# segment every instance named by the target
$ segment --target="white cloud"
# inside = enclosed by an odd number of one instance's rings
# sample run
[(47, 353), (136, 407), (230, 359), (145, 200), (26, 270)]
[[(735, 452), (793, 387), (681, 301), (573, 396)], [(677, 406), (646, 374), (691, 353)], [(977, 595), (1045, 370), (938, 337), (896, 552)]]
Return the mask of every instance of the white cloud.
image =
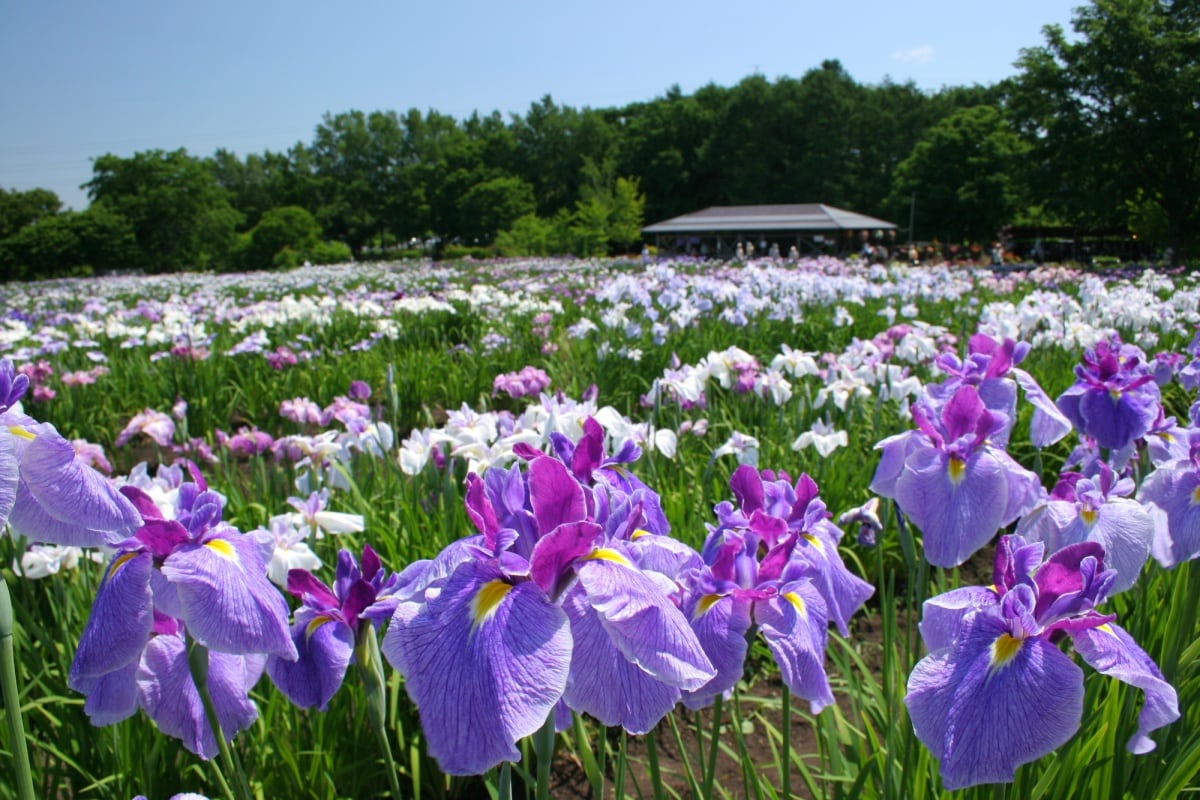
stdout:
[(899, 50), (892, 53), (891, 58), (896, 61), (905, 62), (927, 63), (933, 60), (934, 54), (934, 50), (931, 45), (925, 44), (905, 50)]

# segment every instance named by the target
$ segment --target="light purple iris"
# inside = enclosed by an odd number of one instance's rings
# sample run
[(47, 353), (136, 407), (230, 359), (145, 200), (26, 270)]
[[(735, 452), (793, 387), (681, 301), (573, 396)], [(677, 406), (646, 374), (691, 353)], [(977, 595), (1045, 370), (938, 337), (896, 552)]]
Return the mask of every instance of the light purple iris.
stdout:
[(1168, 568), (1200, 556), (1200, 431), (1192, 430), (1188, 435), (1189, 456), (1161, 465), (1146, 477), (1140, 488), (1138, 498), (1151, 507), (1151, 512), (1155, 519), (1155, 532), (1152, 550), (1155, 559)]
[(0, 529), (7, 522), (13, 531), (33, 542), (89, 547), (115, 543), (131, 534), (141, 522), (136, 509), (99, 473), (80, 458), (71, 442), (63, 438), (51, 424), (39, 422), (21, 412), (18, 405), (29, 384), (29, 378), (15, 371), (11, 361), (0, 359)]
[(1045, 755), (1070, 740), (1081, 724), (1084, 691), (1082, 670), (1055, 643), (1065, 636), (1072, 639), (1074, 651), (1096, 670), (1143, 690), (1145, 696), (1136, 731), (1126, 746), (1133, 753), (1147, 753), (1156, 746), (1147, 734), (1179, 718), (1176, 692), (1165, 680), (1152, 660), (1113, 619), (1094, 610), (1104, 601), (1116, 575), (1103, 567), (1104, 549), (1094, 541), (1070, 545), (1043, 561), (1044, 547), (1015, 535), (1002, 537), (997, 548), (992, 587), (960, 587), (925, 602), (920, 630), (929, 653), (910, 674), (905, 702), (917, 736), (940, 763), (940, 772), (947, 790), (984, 783), (1013, 781), (1016, 767)]
[(1093, 347), (1085, 350), (1081, 364), (1075, 367), (1077, 382), (1060, 396), (1055, 403), (1080, 433), (1093, 437), (1100, 447), (1115, 450), (1124, 449), (1146, 434), (1161, 414), (1161, 395), (1144, 353), (1134, 345), (1123, 344), (1115, 334), (1111, 340), (1102, 340)]
[(1186, 388), (1192, 390), (1200, 388), (1200, 326), (1198, 326), (1192, 340), (1186, 349), (1191, 358), (1189, 362), (1179, 368), (1178, 377), (1180, 383)]
[(1017, 366), (1030, 351), (1028, 343), (1005, 339), (999, 342), (985, 334), (978, 333), (969, 338), (967, 359), (961, 362), (953, 353), (944, 353), (936, 359), (937, 366), (949, 376), (943, 383), (927, 385), (924, 389), (926, 403), (936, 416), (942, 406), (965, 384), (976, 387), (984, 404), (993, 415), (1004, 420), (991, 435), (992, 443), (1004, 449), (1017, 417), (1016, 392), (1018, 384), (1033, 407), (1031, 423), (1031, 438), (1035, 446), (1043, 447), (1062, 439), (1071, 429), (1071, 424), (1031, 375)]
[(373, 548), (364, 545), (361, 567), (350, 551), (343, 549), (339, 552), (334, 585), (332, 589), (304, 569), (289, 570), (287, 585), (288, 592), (301, 600), (302, 605), (295, 613), (291, 636), (299, 656), (295, 661), (273, 655), (268, 658), (266, 668), (268, 675), (278, 688), (298, 707), (326, 709), (329, 701), (341, 685), (355, 649), (361, 623), (365, 622), (378, 628), (394, 611), (399, 599), (393, 594), (400, 583), (400, 576), (386, 572)]
[(176, 494), (173, 519), (165, 519), (148, 494), (131, 485), (122, 489), (145, 521), (130, 538), (118, 544), (104, 576), (70, 670), (69, 686), (88, 696), (83, 709), (97, 726), (118, 722), (142, 707), (164, 733), (181, 738), (186, 747), (206, 759), (217, 755), (217, 746), (187, 664), (187, 638), (209, 649), (208, 683), (223, 731), (230, 736), (249, 725), (258, 715), (247, 694), (261, 674), (268, 653), (295, 660), (297, 652), (288, 631), (286, 602), (266, 577), (264, 559), (255, 541), (221, 520), (223, 498), (208, 489), (195, 469), (192, 482), (181, 483)]
[(687, 549), (647, 530), (645, 490), (622, 491), (621, 480), (581, 482), (577, 476), (608, 472), (610, 459), (592, 447), (591, 432), (570, 452), (571, 470), (561, 459), (533, 452), (527, 465), (467, 476), (467, 511), (480, 534), (449, 545), (434, 561), (409, 568), (421, 570), (420, 579), (399, 602), (381, 648), (388, 659), (404, 676), (406, 688), (418, 707), (431, 754), (447, 774), (476, 774), (521, 755), (515, 743), (539, 729), (562, 700), (574, 710), (593, 713), (604, 722), (642, 730), (658, 722), (684, 691), (697, 688), (712, 678), (715, 672), (683, 615), (668, 597), (675, 584), (655, 568), (687, 560)]
[(935, 566), (950, 567), (963, 563), (1005, 526), (1014, 521), (1037, 502), (1043, 491), (1036, 475), (1019, 465), (1003, 450), (993, 444), (990, 436), (1005, 425), (1004, 418), (988, 410), (974, 385), (961, 385), (941, 406), (939, 416), (930, 416), (925, 405), (916, 403), (911, 411), (918, 429), (887, 438), (877, 446), (884, 451), (870, 488), (881, 496), (894, 498), (902, 511), (923, 533), (926, 559)]
[(730, 483), (739, 504), (723, 502), (715, 508), (720, 523), (710, 532), (703, 551), (704, 567), (693, 571), (683, 598), (683, 609), (718, 671), (717, 676), (698, 690), (685, 693), (684, 703), (698, 709), (731, 690), (742, 676), (748, 633), (755, 627), (763, 635), (791, 692), (808, 701), (814, 714), (834, 700), (824, 669), (828, 622), (832, 620), (845, 635), (848, 619), (874, 591), (871, 586), (847, 571), (837, 551), (842, 532), (829, 521), (824, 505), (817, 497), (817, 485), (805, 474), (793, 484), (782, 475), (745, 466), (736, 469)]
[(1022, 518), (1015, 532), (1031, 542), (1041, 541), (1051, 553), (1068, 545), (1086, 541), (1098, 542), (1104, 549), (1107, 567), (1116, 573), (1109, 594), (1123, 592), (1134, 584), (1149, 554), (1154, 535), (1154, 521), (1144, 505), (1129, 497), (1135, 489), (1132, 478), (1119, 478), (1105, 462), (1099, 462), (1097, 474), (1089, 478), (1077, 473), (1064, 473), (1050, 496)]

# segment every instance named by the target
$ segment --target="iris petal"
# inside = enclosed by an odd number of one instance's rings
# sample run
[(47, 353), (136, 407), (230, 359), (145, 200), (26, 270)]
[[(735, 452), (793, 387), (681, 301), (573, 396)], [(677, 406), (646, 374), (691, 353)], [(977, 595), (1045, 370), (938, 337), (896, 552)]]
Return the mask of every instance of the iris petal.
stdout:
[(1078, 729), (1082, 715), (1083, 678), (1081, 669), (1051, 643), (1037, 637), (1026, 638), (1014, 652), (1004, 651), (1005, 659), (997, 661), (995, 643), (1009, 631), (1002, 620), (986, 612), (975, 613), (957, 643), (926, 656), (917, 664), (909, 678), (906, 704), (918, 738), (940, 762), (940, 772), (947, 790), (991, 782), (1012, 782), (1016, 767), (1043, 756), (1066, 742)]
[(227, 538), (214, 538), (203, 544), (186, 545), (179, 548), (163, 562), (161, 572), (176, 588), (189, 633), (198, 641), (214, 650), (230, 653), (267, 653), (294, 660), (298, 655), (287, 626), (288, 609), (283, 597), (267, 578), (260, 550), (251, 538), (238, 535)]
[(477, 595), (488, 583), (504, 577), (497, 569), (477, 562), (464, 562), (425, 600), (399, 602), (381, 647), (389, 661), (404, 675), (406, 689), (418, 707), (430, 751), (446, 774), (467, 775), (481, 773), (501, 762), (521, 759), (515, 743), (542, 727), (566, 687), (572, 641), (564, 611), (550, 604), (544, 592), (533, 582), (521, 582), (503, 594), (476, 626)]
[(1128, 742), (1128, 751), (1138, 754), (1150, 752), (1157, 746), (1149, 737), (1149, 733), (1178, 719), (1180, 715), (1176, 690), (1166, 682), (1156, 665), (1122, 628), (1114, 624), (1107, 624), (1093, 629), (1076, 632), (1072, 637), (1075, 649), (1085, 661), (1098, 671), (1143, 690), (1145, 701), (1138, 718), (1138, 729)]
[(606, 726), (618, 726), (635, 735), (647, 733), (673, 708), (680, 698), (680, 689), (661, 681), (627, 658), (616, 645), (601, 618), (592, 607), (582, 589), (576, 586), (564, 597), (563, 606), (570, 620), (573, 645), (570, 673), (564, 696), (567, 705), (575, 711), (589, 714)]
[(654, 581), (637, 569), (608, 559), (595, 559), (578, 567), (579, 582), (613, 642), (626, 658), (668, 685), (691, 690), (701, 687), (715, 676), (715, 670), (684, 616)]

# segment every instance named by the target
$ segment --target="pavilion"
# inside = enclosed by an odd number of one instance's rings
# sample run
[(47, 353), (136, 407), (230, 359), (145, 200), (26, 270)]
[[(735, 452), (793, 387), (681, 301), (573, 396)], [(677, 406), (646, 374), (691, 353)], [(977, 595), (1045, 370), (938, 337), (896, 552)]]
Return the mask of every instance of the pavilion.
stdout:
[(729, 257), (735, 253), (739, 242), (748, 253), (751, 245), (758, 255), (767, 255), (773, 244), (784, 255), (794, 246), (800, 254), (838, 253), (855, 252), (869, 239), (873, 245), (893, 246), (897, 225), (887, 221), (817, 203), (799, 204), (733, 206), (714, 206), (643, 227), (643, 234), (653, 234), (657, 249), (717, 257)]

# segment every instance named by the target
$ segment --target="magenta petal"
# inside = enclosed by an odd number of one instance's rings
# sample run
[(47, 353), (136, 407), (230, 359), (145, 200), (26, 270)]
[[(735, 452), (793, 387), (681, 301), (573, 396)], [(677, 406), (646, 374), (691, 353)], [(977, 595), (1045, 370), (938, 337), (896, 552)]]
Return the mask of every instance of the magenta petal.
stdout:
[(764, 493), (761, 476), (756, 468), (748, 465), (741, 465), (734, 472), (730, 479), (729, 484), (742, 512), (747, 515), (762, 508), (764, 503)]
[(583, 488), (572, 476), (565, 465), (553, 458), (543, 457), (530, 462), (527, 473), (531, 505), (541, 533), (546, 533), (563, 523), (583, 521), (587, 515)]
[(541, 538), (534, 547), (530, 560), (530, 576), (550, 597), (557, 597), (563, 582), (569, 575), (569, 569), (574, 561), (590, 553), (603, 531), (599, 525), (587, 521), (560, 525)]
[(317, 608), (328, 609), (338, 608), (340, 604), (337, 597), (329, 587), (306, 570), (300, 569), (290, 569), (287, 576), (287, 589), (288, 593), (300, 599), (305, 605)]
[(942, 409), (941, 420), (946, 432), (947, 442), (952, 442), (966, 435), (977, 431), (982, 416), (988, 412), (976, 388), (968, 384), (959, 388)]

